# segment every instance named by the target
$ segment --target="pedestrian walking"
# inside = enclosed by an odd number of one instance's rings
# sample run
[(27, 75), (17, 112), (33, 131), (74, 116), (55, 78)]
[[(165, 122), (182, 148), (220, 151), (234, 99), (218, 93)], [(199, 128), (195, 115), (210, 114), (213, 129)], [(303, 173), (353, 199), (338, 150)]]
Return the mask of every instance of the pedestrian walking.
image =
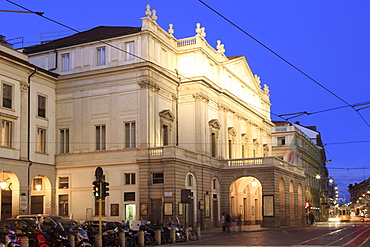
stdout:
[(230, 213), (228, 213), (225, 218), (226, 228), (227, 232), (230, 232), (230, 225), (232, 224), (231, 220)]
[(310, 225), (314, 225), (313, 224), (315, 220), (315, 217), (310, 211), (309, 215), (309, 219)]
[(222, 231), (225, 231), (226, 229), (226, 217), (224, 212), (221, 217)]

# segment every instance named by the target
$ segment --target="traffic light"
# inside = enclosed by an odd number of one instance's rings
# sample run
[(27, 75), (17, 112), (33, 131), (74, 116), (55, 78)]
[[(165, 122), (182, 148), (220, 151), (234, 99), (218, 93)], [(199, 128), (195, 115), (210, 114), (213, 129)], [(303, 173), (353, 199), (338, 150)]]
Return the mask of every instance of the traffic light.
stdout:
[(98, 197), (100, 196), (100, 183), (99, 181), (95, 181), (91, 184), (93, 184), (93, 196)]
[(104, 197), (109, 196), (109, 193), (106, 191), (109, 191), (109, 187), (108, 189), (109, 183), (107, 182), (102, 182), (102, 198), (106, 198)]

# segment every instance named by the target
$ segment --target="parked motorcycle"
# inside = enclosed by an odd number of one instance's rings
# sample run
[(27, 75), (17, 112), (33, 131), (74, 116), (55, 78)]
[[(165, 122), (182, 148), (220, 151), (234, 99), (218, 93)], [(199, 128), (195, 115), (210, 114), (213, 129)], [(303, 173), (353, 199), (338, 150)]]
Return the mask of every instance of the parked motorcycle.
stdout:
[(46, 236), (45, 234), (46, 240), (50, 242), (51, 246), (56, 247), (70, 247), (70, 246), (67, 234), (62, 227), (58, 226), (54, 227), (52, 227), (47, 230), (46, 231)]
[(45, 233), (40, 229), (36, 229), (35, 232), (36, 238), (35, 238), (37, 242), (37, 247), (50, 247), (50, 243), (46, 240), (44, 235)]
[(170, 223), (167, 226), (169, 230), (174, 229), (176, 230), (176, 241), (178, 242), (182, 242), (186, 241), (186, 235), (184, 230), (180, 224), (179, 219), (178, 221), (178, 217), (175, 223), (170, 217), (169, 219)]
[(18, 241), (18, 238), (13, 229), (9, 229), (5, 228), (1, 234), (3, 235), (3, 240), (1, 244), (0, 242), (0, 247), (21, 247), (21, 245)]
[(69, 232), (75, 236), (75, 240), (76, 244), (75, 245), (76, 247), (80, 247), (84, 246), (87, 247), (91, 247), (92, 245), (89, 239), (87, 232), (80, 226), (75, 226), (77, 227), (72, 228), (71, 227)]

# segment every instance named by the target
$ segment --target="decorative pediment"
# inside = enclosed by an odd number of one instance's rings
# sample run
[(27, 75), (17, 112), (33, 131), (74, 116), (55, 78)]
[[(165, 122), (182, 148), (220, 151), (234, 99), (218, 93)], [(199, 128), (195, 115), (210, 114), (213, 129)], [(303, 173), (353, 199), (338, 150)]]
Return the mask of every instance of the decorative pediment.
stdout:
[(228, 130), (228, 134), (234, 136), (236, 136), (236, 132), (234, 127), (229, 127)]
[(211, 128), (218, 129), (218, 131), (221, 127), (220, 123), (217, 119), (213, 119), (209, 121), (209, 125)]
[(164, 110), (159, 113), (160, 118), (165, 120), (173, 122), (175, 118), (171, 111), (169, 110)]

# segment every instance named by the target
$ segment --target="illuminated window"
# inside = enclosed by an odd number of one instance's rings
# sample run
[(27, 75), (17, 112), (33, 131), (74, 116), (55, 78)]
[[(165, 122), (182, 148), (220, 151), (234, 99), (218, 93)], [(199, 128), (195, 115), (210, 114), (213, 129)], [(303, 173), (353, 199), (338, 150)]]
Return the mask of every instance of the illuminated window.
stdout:
[(8, 120), (2, 119), (1, 122), (1, 137), (0, 135), (1, 141), (1, 146), (6, 147), (11, 147), (12, 145), (13, 124), (13, 122)]

